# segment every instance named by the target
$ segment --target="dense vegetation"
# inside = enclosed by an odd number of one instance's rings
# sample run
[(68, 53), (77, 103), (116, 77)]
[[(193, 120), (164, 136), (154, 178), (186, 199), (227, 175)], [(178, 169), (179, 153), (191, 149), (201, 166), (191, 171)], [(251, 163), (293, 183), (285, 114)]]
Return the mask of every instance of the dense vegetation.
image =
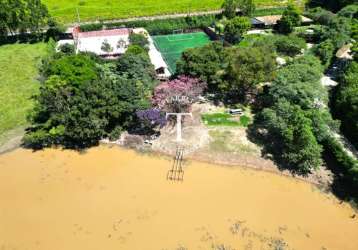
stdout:
[(155, 84), (154, 75), (154, 69), (145, 53), (137, 54), (127, 53), (114, 63), (104, 62), (92, 55), (82, 54), (74, 55), (61, 53), (50, 56), (42, 69), (44, 79), (39, 94), (35, 98), (36, 104), (34, 110), (29, 118), (32, 124), (24, 138), (24, 145), (36, 148), (59, 144), (73, 148), (80, 148), (97, 144), (100, 139), (106, 137), (117, 138), (122, 131), (134, 126), (134, 122), (136, 118), (135, 111), (149, 107), (149, 96)]
[(184, 52), (180, 61), (178, 62), (177, 69), (178, 74), (185, 74), (200, 78), (208, 84), (208, 91), (217, 94), (224, 100), (229, 102), (241, 100), (250, 102), (250, 95), (255, 91), (258, 84), (263, 82), (272, 80), (276, 64), (274, 54), (270, 47), (263, 46), (251, 47), (245, 48), (225, 47), (220, 43), (213, 43), (201, 48), (190, 49)]
[(35, 32), (39, 32), (41, 28), (45, 25), (48, 17), (48, 12), (46, 6), (41, 3), (41, 1), (35, 0), (0, 0), (0, 36), (5, 36), (9, 33), (13, 34), (18, 31), (23, 32), (28, 31)]
[(85, 24), (80, 26), (82, 31), (89, 31), (103, 29), (104, 27), (108, 28), (129, 27), (129, 28), (142, 27), (146, 29), (151, 35), (155, 35), (170, 34), (175, 30), (184, 29), (182, 30), (201, 28), (209, 26), (218, 18), (214, 15), (205, 15), (203, 16), (174, 18), (153, 20), (140, 21), (120, 22), (109, 23), (104, 25), (103, 23)]

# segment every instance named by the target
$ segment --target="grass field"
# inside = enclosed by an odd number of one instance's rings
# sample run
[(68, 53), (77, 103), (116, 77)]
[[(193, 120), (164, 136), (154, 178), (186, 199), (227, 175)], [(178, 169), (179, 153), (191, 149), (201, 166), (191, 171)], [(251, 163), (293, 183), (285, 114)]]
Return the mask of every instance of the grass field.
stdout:
[(38, 92), (39, 84), (36, 79), (38, 72), (37, 67), (40, 62), (42, 56), (46, 55), (46, 44), (42, 43), (36, 44), (17, 44), (0, 46), (0, 141), (4, 137), (6, 132), (15, 128), (23, 126), (26, 124), (26, 116), (33, 103), (30, 98), (34, 94)]
[(239, 119), (236, 118), (238, 117), (234, 117), (229, 114), (225, 113), (215, 113), (211, 114), (203, 114), (202, 117), (203, 123), (209, 126), (225, 126), (234, 127), (238, 126), (247, 127), (250, 122), (250, 118), (247, 116), (243, 115), (239, 117)]
[[(224, 0), (140, 0), (59, 0), (42, 0), (48, 7), (51, 14), (58, 19), (66, 23), (73, 23), (77, 21), (76, 7), (79, 10), (81, 21), (98, 20), (133, 17), (140, 16), (148, 16), (164, 14), (182, 13), (207, 10), (219, 9), (223, 1)], [(287, 0), (256, 0), (257, 7), (275, 7), (287, 4)], [(302, 2), (305, 0), (297, 0), (297, 2)]]
[(161, 53), (169, 67), (170, 73), (174, 73), (176, 69), (176, 64), (177, 60), (181, 57), (182, 52), (190, 48), (200, 47), (205, 45), (209, 43), (210, 41), (209, 37), (203, 32), (197, 32), (193, 33), (189, 33), (166, 35), (152, 36), (152, 37), (157, 48)]

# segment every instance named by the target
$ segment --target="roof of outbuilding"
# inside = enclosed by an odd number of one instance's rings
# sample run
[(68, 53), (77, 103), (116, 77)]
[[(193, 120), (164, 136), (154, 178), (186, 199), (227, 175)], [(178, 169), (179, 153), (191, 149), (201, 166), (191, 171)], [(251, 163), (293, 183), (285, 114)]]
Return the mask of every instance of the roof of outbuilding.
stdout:
[(117, 29), (105, 30), (86, 32), (79, 32), (78, 35), (79, 38), (99, 37), (118, 36), (123, 36), (128, 35), (130, 34), (130, 30), (126, 28), (121, 28), (123, 29)]

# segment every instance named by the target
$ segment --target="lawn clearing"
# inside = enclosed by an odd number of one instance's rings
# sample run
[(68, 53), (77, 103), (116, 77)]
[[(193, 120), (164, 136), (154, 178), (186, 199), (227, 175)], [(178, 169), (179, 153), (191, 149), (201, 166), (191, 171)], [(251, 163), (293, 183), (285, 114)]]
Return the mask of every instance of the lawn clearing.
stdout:
[(214, 113), (210, 114), (204, 114), (202, 115), (202, 119), (205, 125), (212, 126), (221, 126), (242, 127), (246, 127), (248, 126), (250, 122), (250, 118), (249, 117), (245, 115), (239, 116), (233, 116), (229, 114), (225, 113)]
[[(132, 17), (160, 15), (167, 14), (184, 13), (198, 11), (203, 11), (219, 9), (224, 1), (222, 0), (183, 0), (179, 1), (175, 0), (132, 0), (128, 1), (108, 0), (105, 1), (101, 0), (60, 0), (42, 0), (48, 7), (51, 15), (57, 19), (66, 23), (73, 23), (77, 22), (77, 17), (76, 8), (78, 8), (81, 20), (82, 21), (115, 19)], [(258, 8), (267, 7), (275, 7), (287, 5), (287, 0), (255, 0), (256, 4)], [(304, 2), (296, 0), (300, 3)]]
[(197, 32), (193, 33), (187, 33), (167, 35), (154, 36), (152, 37), (156, 47), (161, 53), (168, 66), (171, 73), (174, 73), (176, 69), (176, 63), (178, 59), (180, 59), (182, 52), (190, 48), (200, 47), (210, 43), (209, 37), (203, 32)]
[(0, 141), (4, 137), (6, 132), (15, 128), (26, 125), (26, 117), (29, 111), (33, 106), (33, 101), (31, 100), (31, 96), (38, 92), (39, 84), (36, 78), (38, 75), (38, 65), (46, 52), (47, 45), (44, 43), (39, 43), (35, 44), (17, 44), (0, 46)]

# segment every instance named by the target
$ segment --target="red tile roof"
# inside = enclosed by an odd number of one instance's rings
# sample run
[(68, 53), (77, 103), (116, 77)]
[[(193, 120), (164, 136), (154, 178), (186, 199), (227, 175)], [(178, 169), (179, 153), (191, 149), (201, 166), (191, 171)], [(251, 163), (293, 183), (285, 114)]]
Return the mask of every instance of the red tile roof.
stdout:
[(79, 38), (99, 37), (106, 36), (115, 36), (122, 35), (122, 36), (131, 34), (130, 33), (130, 30), (126, 28), (124, 28), (120, 29), (104, 30), (99, 31), (83, 32), (79, 32), (78, 35)]

